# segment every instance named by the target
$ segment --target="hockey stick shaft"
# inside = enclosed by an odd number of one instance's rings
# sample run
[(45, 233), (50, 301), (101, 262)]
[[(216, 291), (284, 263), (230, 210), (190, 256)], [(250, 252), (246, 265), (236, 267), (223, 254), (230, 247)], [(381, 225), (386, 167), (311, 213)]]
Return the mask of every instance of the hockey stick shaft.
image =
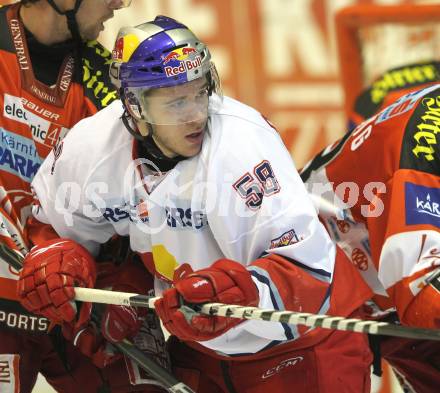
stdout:
[[(141, 351), (132, 343), (126, 339), (121, 342), (113, 344), (118, 350), (132, 360), (159, 382), (163, 384), (166, 389), (171, 393), (196, 393), (183, 383), (178, 381), (171, 373), (146, 355)], [(22, 266), (23, 256), (17, 252), (14, 251), (1, 242), (0, 245), (0, 257), (17, 271), (21, 270)], [(107, 303), (105, 302), (95, 302), (98, 303)], [(81, 300), (77, 298), (74, 300)]]
[[(197, 305), (197, 310), (202, 314), (213, 315), (251, 320), (259, 320), (314, 327), (319, 327), (329, 329), (349, 331), (378, 335), (395, 336), (405, 338), (417, 339), (440, 340), (440, 330), (418, 328), (396, 325), (384, 322), (361, 320), (360, 319), (339, 317), (316, 314), (287, 311), (280, 311), (268, 309), (262, 309), (255, 307), (248, 307), (233, 305), (229, 305), (218, 303), (207, 303), (209, 304)], [(82, 301), (152, 308), (154, 308), (154, 304), (158, 297), (150, 297), (131, 293), (107, 291), (103, 290), (83, 288), (75, 288), (75, 299)]]

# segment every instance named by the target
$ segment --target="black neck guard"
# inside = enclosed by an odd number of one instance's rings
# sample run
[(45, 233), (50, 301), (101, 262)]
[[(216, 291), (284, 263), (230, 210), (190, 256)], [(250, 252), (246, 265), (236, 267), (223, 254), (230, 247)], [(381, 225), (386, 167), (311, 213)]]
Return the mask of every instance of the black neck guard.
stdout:
[(164, 155), (153, 139), (150, 131), (148, 136), (143, 136), (132, 127), (129, 120), (130, 116), (125, 111), (121, 118), (126, 128), (135, 139), (139, 142), (137, 145), (137, 154), (139, 158), (144, 158), (151, 162), (151, 164), (147, 163), (146, 164), (148, 168), (154, 171), (167, 172), (174, 168), (179, 162), (186, 159), (186, 157), (180, 156), (170, 158)]
[(57, 81), (59, 71), (66, 56), (74, 52), (75, 48), (75, 42), (71, 39), (67, 41), (48, 46), (43, 44), (36, 40), (36, 39), (32, 33), (24, 27), (30, 57), (36, 79), (49, 86), (54, 85)]

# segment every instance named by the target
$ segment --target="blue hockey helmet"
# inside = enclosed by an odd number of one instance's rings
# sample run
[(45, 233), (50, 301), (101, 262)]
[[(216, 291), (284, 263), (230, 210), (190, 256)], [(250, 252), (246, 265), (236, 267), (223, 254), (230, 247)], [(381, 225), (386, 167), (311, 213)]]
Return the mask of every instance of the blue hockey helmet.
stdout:
[(207, 95), (219, 90), (219, 82), (217, 73), (211, 60), (211, 56), (207, 46), (196, 37), (193, 32), (180, 22), (165, 16), (158, 16), (152, 21), (133, 27), (120, 28), (112, 54), (112, 61), (110, 69), (110, 76), (114, 85), (118, 88), (125, 107), (131, 116), (136, 120), (143, 120), (153, 124), (152, 116), (149, 116), (145, 99), (152, 89), (175, 87), (201, 78), (207, 79)]

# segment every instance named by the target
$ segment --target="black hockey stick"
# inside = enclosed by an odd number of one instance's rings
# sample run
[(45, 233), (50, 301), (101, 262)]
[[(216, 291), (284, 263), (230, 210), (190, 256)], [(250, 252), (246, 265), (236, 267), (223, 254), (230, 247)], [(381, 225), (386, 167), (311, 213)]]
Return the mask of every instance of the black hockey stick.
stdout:
[[(195, 393), (192, 389), (183, 383), (178, 381), (170, 372), (158, 364), (147, 355), (138, 349), (133, 343), (126, 339), (118, 343), (112, 343), (118, 350), (136, 363), (140, 367), (148, 373), (159, 382), (171, 393)], [(11, 249), (3, 243), (0, 243), (0, 258), (7, 263), (17, 271), (21, 270), (22, 266), (23, 256), (19, 253)], [(92, 318), (97, 319), (97, 315), (92, 315)]]

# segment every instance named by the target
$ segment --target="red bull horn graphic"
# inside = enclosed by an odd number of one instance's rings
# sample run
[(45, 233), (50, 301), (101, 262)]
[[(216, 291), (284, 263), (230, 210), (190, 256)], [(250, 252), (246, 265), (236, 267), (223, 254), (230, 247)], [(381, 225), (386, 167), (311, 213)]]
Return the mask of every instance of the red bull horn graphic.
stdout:
[(171, 60), (178, 60), (176, 59), (180, 56), (179, 55), (176, 51), (171, 51), (170, 53), (163, 58), (163, 63), (164, 65), (168, 64)]
[(189, 71), (196, 68), (201, 67), (201, 56), (195, 56), (193, 60), (188, 59), (192, 53), (196, 54), (197, 53), (196, 49), (189, 47), (185, 47), (183, 48), (179, 48), (170, 52), (165, 56), (163, 58), (163, 64), (166, 65), (172, 61), (176, 61), (181, 64), (174, 66), (168, 66), (164, 67), (165, 72), (167, 77), (175, 76), (182, 73)]
[(183, 48), (179, 48), (170, 52), (164, 57), (163, 58), (163, 63), (164, 65), (168, 64), (171, 60), (175, 60), (182, 61), (186, 59), (192, 53), (197, 53), (196, 49), (189, 47), (185, 47)]

